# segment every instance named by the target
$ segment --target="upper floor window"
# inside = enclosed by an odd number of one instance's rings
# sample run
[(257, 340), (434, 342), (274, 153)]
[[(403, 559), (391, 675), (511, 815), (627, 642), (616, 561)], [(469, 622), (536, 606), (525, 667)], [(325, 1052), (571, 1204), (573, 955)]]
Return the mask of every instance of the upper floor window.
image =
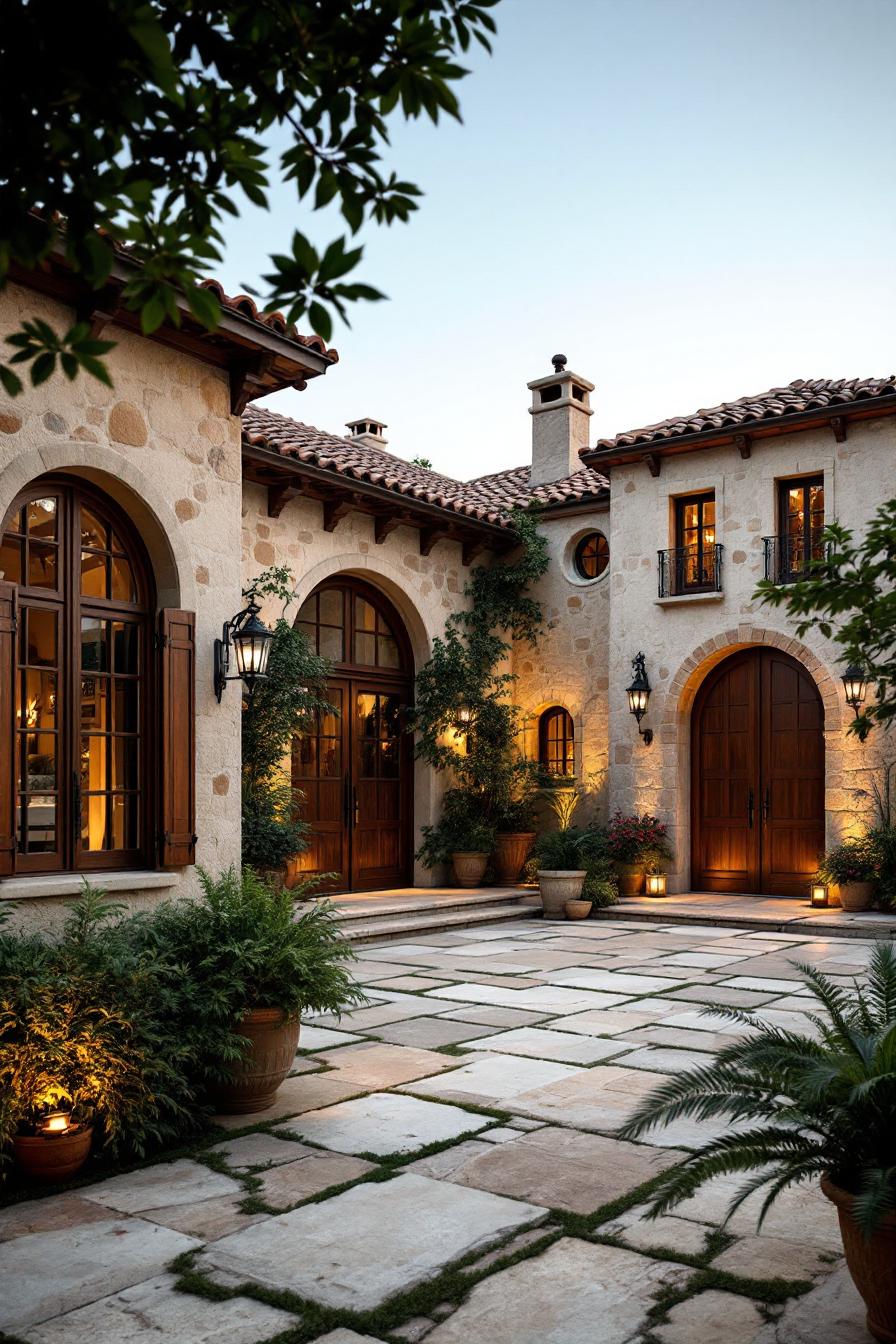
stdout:
[(825, 524), (825, 508), (823, 475), (778, 481), (778, 500), (779, 534), (776, 547), (776, 562), (767, 576), (778, 582), (790, 582), (804, 576), (813, 562), (824, 558), (824, 546), (822, 536)]
[(574, 570), (579, 578), (589, 581), (600, 577), (607, 569), (609, 562), (609, 544), (604, 534), (599, 531), (586, 533), (576, 544), (573, 557)]
[(563, 707), (555, 706), (544, 711), (539, 720), (539, 762), (549, 774), (559, 777), (569, 777), (575, 774), (574, 757), (574, 727), (571, 715)]
[(674, 502), (674, 544), (672, 549), (659, 551), (659, 597), (665, 597), (690, 593), (721, 591), (721, 560), (722, 546), (716, 542), (716, 503), (713, 491), (678, 498)]

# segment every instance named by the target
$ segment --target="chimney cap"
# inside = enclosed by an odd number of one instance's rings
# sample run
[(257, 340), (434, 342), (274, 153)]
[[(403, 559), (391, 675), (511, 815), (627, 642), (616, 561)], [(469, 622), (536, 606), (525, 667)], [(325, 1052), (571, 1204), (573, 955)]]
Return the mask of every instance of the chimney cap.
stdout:
[(370, 416), (365, 416), (356, 419), (350, 422), (346, 422), (346, 427), (352, 432), (353, 436), (361, 436), (362, 434), (369, 433), (379, 436), (381, 431), (388, 427), (385, 422), (381, 422)]
[(552, 356), (551, 361), (556, 373), (564, 372), (567, 362), (567, 355), (558, 353)]

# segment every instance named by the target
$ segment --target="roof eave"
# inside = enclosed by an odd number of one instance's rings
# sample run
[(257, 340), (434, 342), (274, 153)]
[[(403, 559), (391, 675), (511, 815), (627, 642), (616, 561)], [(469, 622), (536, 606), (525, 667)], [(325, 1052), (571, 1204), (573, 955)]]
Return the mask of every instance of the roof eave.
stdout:
[(735, 443), (744, 436), (754, 440), (832, 426), (833, 420), (849, 421), (878, 418), (896, 413), (896, 393), (882, 397), (863, 399), (761, 420), (747, 420), (733, 425), (664, 438), (645, 439), (637, 443), (602, 449), (598, 448), (582, 451), (580, 457), (584, 464), (596, 469), (642, 462), (648, 457), (670, 456)]

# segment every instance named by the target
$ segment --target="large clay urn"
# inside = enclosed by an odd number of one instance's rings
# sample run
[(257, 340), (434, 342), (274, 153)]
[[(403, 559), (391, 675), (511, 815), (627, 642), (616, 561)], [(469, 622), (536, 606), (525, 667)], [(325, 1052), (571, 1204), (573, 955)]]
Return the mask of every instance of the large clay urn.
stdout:
[(211, 1097), (222, 1114), (249, 1114), (265, 1110), (273, 1104), (278, 1089), (293, 1065), (299, 1039), (300, 1023), (298, 1018), (289, 1018), (280, 1008), (257, 1008), (248, 1011), (238, 1024), (238, 1033), (249, 1040), (249, 1049), (242, 1059), (232, 1067), (230, 1082), (214, 1085)]
[(520, 873), (533, 845), (535, 838), (535, 832), (505, 833), (500, 831), (495, 837), (495, 855), (498, 886), (516, 886), (520, 878)]
[(616, 863), (616, 870), (620, 895), (630, 897), (642, 895), (644, 890), (645, 872), (645, 865), (641, 863), (628, 864), (624, 863)]
[(896, 1344), (896, 1213), (889, 1212), (868, 1239), (853, 1219), (854, 1196), (837, 1186), (826, 1176), (821, 1177), (822, 1192), (836, 1205), (847, 1265), (856, 1287), (863, 1298), (867, 1311), (867, 1326), (871, 1335), (882, 1344)]
[(586, 875), (586, 870), (539, 870), (537, 874), (545, 919), (566, 919), (565, 907), (567, 902), (580, 899)]
[(455, 878), (458, 886), (465, 888), (473, 888), (480, 885), (485, 873), (489, 857), (488, 853), (472, 851), (464, 851), (452, 853), (452, 861)]
[(866, 910), (870, 907), (874, 891), (874, 883), (866, 881), (842, 882), (839, 887), (840, 902), (843, 910), (849, 912), (858, 912)]

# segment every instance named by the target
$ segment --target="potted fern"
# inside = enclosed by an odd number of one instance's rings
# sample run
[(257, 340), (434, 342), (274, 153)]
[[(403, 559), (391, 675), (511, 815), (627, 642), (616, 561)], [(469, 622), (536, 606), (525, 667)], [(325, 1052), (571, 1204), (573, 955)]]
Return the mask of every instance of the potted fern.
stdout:
[[(299, 1037), (301, 1013), (306, 1010), (337, 1012), (349, 1004), (364, 1002), (364, 994), (352, 980), (345, 964), (355, 956), (349, 944), (342, 938), (328, 902), (311, 902), (297, 915), (294, 890), (289, 891), (246, 868), (241, 873), (231, 868), (216, 879), (200, 870), (201, 898), (171, 902), (156, 908), (144, 934), (164, 955), (176, 954), (195, 993), (198, 1015), (229, 1026), (242, 1040), (241, 1058), (225, 1065), (218, 1059), (207, 1060), (207, 1090), (220, 1111), (231, 1114), (255, 1113), (269, 1107), (293, 1063)], [(306, 880), (301, 893), (307, 895), (315, 882)]]
[(533, 828), (533, 800), (527, 796), (508, 800), (496, 807), (495, 859), (498, 886), (514, 886), (518, 883), (521, 871), (531, 851), (536, 834)]
[(729, 1215), (753, 1192), (765, 1189), (759, 1224), (778, 1195), (789, 1185), (818, 1178), (823, 1192), (836, 1205), (847, 1264), (866, 1305), (868, 1329), (878, 1341), (896, 1341), (896, 1164), (893, 1145), (896, 1128), (896, 949), (880, 942), (873, 950), (866, 978), (845, 989), (807, 965), (799, 965), (817, 1010), (811, 1019), (819, 1035), (813, 1036), (766, 1024), (756, 1014), (720, 1006), (705, 1011), (751, 1027), (751, 1034), (720, 1051), (711, 1064), (670, 1078), (646, 1098), (620, 1133), (622, 1139), (640, 1139), (651, 1129), (684, 1117), (699, 1120), (728, 1120), (736, 1125), (693, 1152), (681, 1165), (663, 1174), (651, 1202), (651, 1216), (664, 1215), (713, 1177), (742, 1171), (750, 1177), (732, 1203)]
[(428, 868), (450, 863), (456, 884), (465, 888), (477, 887), (483, 880), (495, 839), (494, 829), (484, 817), (481, 800), (465, 789), (457, 788), (448, 791), (444, 796), (442, 815), (437, 825), (422, 827), (423, 841), (416, 857)]

